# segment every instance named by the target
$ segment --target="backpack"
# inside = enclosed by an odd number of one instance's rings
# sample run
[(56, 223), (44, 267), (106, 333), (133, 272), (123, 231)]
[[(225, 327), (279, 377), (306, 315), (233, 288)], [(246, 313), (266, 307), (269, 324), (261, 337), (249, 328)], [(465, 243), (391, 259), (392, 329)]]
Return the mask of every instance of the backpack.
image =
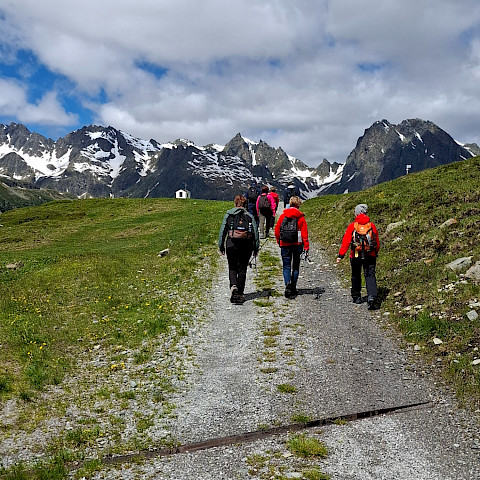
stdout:
[(228, 232), (228, 237), (234, 239), (239, 239), (252, 240), (254, 237), (254, 233), (253, 229), (252, 218), (244, 211), (240, 211), (235, 214), (230, 214), (227, 220)]
[(294, 217), (287, 217), (285, 216), (280, 226), (280, 240), (287, 243), (298, 243), (299, 239), (298, 238), (298, 219)]
[(352, 238), (351, 247), (357, 257), (360, 252), (363, 257), (364, 254), (375, 250), (376, 246), (376, 241), (374, 236), (371, 221), (366, 224), (361, 224), (357, 222), (354, 222), (354, 229), (352, 233)]
[(270, 201), (267, 195), (262, 195), (259, 200), (258, 203), (258, 208), (261, 214), (266, 215), (271, 215), (272, 213)]
[(247, 192), (247, 199), (249, 203), (255, 203), (258, 197), (258, 193), (257, 189), (253, 186), (250, 186)]

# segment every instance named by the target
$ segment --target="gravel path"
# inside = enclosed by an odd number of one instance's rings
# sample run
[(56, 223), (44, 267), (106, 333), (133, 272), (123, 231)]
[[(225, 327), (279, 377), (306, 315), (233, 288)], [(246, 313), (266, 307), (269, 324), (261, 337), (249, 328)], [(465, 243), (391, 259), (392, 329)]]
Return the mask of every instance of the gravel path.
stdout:
[[(329, 447), (327, 459), (300, 459), (288, 451), (286, 444), (289, 435), (278, 435), (250, 443), (228, 446), (113, 466), (96, 474), (95, 479), (188, 479), (309, 478), (307, 473), (322, 471), (336, 480), (358, 479), (419, 480), (467, 480), (480, 478), (480, 437), (477, 419), (456, 407), (455, 401), (440, 386), (433, 383), (425, 369), (414, 365), (406, 352), (398, 348), (398, 339), (382, 326), (385, 322), (381, 312), (368, 312), (365, 305), (351, 304), (348, 291), (339, 279), (333, 261), (314, 245), (310, 256), (316, 261), (312, 266), (302, 262), (298, 297), (288, 300), (281, 296), (271, 298), (273, 305), (259, 306), (265, 299), (254, 284), (254, 270), (248, 273), (245, 305), (239, 306), (230, 304), (226, 260), (222, 260), (222, 267), (209, 295), (210, 314), (184, 340), (186, 348), (193, 350), (195, 355), (188, 374), (185, 388), (170, 400), (177, 406), (175, 419), (170, 419), (165, 426), (181, 444), (201, 441), (294, 423), (300, 419), (317, 419), (429, 401), (426, 406), (388, 415), (309, 429), (304, 433), (320, 440)], [(271, 238), (264, 247), (279, 256), (278, 246)], [(283, 281), (277, 273), (276, 290), (283, 293)]]

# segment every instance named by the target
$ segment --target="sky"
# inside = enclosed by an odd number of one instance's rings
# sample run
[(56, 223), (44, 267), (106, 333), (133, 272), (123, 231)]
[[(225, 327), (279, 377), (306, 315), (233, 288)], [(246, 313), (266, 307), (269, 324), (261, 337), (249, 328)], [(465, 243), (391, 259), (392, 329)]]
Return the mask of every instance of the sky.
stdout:
[(360, 136), (376, 121), (386, 119), (395, 125), (411, 117), (432, 121), (461, 143), (480, 143), (480, 2), (476, 0), (86, 0), (0, 0), (0, 123), (22, 123), (32, 130), (55, 140), (72, 131), (91, 124), (111, 126), (145, 140), (154, 139), (162, 144), (182, 137), (202, 146), (212, 143), (223, 145), (238, 133), (255, 142), (262, 140), (316, 168), (324, 158), (343, 164)]

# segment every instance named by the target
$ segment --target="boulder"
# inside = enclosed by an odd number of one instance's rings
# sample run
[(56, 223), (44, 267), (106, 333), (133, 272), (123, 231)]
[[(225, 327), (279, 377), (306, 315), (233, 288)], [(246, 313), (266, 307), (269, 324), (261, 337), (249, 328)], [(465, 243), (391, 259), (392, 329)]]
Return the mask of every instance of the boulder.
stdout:
[(392, 230), (402, 225), (407, 221), (405, 220), (403, 220), (398, 222), (392, 223), (390, 223), (387, 227), (385, 233), (387, 234)]
[(472, 310), (467, 313), (467, 317), (470, 321), (474, 321), (478, 319), (479, 317), (478, 313), (474, 310)]
[(465, 257), (459, 258), (453, 261), (445, 266), (455, 272), (459, 272), (471, 266), (472, 262), (472, 258), (471, 256), (469, 257)]
[(457, 219), (453, 218), (451, 218), (443, 223), (439, 228), (445, 228), (457, 223)]
[(474, 281), (479, 282), (480, 282), (480, 261), (477, 261), (473, 266), (469, 268), (465, 274), (465, 277)]

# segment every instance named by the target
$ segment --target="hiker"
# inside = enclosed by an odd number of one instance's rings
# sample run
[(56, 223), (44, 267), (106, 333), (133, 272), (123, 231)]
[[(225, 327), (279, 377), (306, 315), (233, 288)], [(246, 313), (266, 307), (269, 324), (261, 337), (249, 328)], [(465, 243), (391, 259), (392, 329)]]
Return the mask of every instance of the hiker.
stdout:
[(250, 258), (252, 254), (256, 257), (260, 245), (257, 225), (253, 216), (246, 210), (247, 204), (247, 199), (241, 195), (237, 195), (234, 199), (234, 208), (228, 210), (225, 215), (219, 232), (218, 245), (221, 255), (227, 255), (227, 259), (229, 268), (230, 302), (241, 305), (244, 301), (244, 292), (247, 270)]
[(295, 196), (299, 196), (299, 193), (297, 188), (294, 184), (292, 180), (288, 185), (285, 190), (284, 197), (284, 208), (289, 208), (289, 204), (291, 197)]
[(367, 292), (367, 298), (368, 308), (372, 311), (375, 307), (375, 301), (378, 293), (375, 273), (376, 267), (376, 261), (380, 247), (379, 239), (377, 230), (375, 226), (367, 215), (368, 206), (365, 204), (359, 204), (354, 208), (355, 217), (354, 222), (349, 224), (343, 237), (338, 255), (337, 264), (343, 259), (349, 248), (351, 249), (350, 255), (351, 271), (351, 293), (352, 299), (355, 304), (362, 304), (361, 292), (362, 282), (362, 267), (364, 273)]
[[(273, 198), (275, 203), (275, 211), (278, 212), (279, 200), (279, 196), (276, 191), (276, 187), (272, 186), (270, 189), (270, 194)], [(270, 228), (274, 228), (275, 224), (275, 217), (274, 215), (271, 217)]]
[(294, 296), (298, 293), (296, 288), (299, 275), (300, 257), (304, 250), (307, 255), (309, 250), (308, 229), (304, 215), (299, 209), (302, 203), (301, 199), (297, 196), (293, 196), (289, 199), (290, 203), (290, 207), (284, 210), (276, 224), (275, 229), (275, 237), (281, 249), (281, 254), (283, 266), (283, 274), (285, 286), (285, 297), (288, 298)]
[(259, 228), (260, 238), (268, 238), (271, 226), (271, 217), (274, 217), (276, 212), (275, 203), (273, 197), (269, 193), (269, 186), (262, 186), (261, 194), (258, 198), (256, 204), (257, 213), (259, 220)]
[(259, 220), (257, 213), (256, 203), (260, 193), (258, 189), (255, 181), (252, 181), (249, 188), (245, 194), (245, 196), (248, 202), (248, 210), (251, 215), (253, 215), (256, 221), (257, 225)]

